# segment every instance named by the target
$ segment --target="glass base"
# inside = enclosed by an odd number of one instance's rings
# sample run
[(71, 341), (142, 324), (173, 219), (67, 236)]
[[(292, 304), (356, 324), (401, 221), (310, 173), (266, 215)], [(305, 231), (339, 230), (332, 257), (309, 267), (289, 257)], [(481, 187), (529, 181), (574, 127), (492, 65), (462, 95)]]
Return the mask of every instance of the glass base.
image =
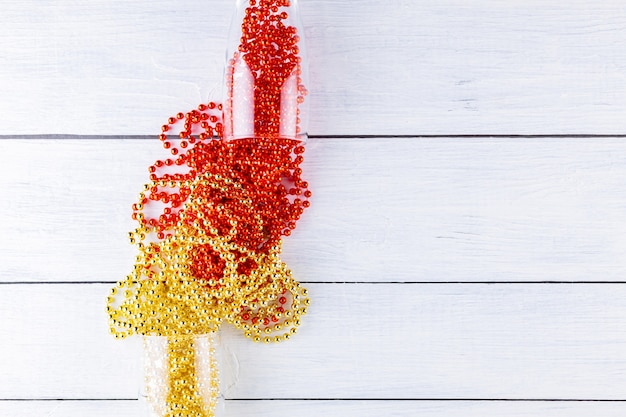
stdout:
[(140, 394), (140, 399), (144, 415), (148, 417), (172, 417), (179, 416), (210, 417), (216, 416), (219, 394), (219, 379), (214, 344), (214, 335), (200, 335), (198, 336), (144, 336), (143, 362), (144, 366), (144, 380)]

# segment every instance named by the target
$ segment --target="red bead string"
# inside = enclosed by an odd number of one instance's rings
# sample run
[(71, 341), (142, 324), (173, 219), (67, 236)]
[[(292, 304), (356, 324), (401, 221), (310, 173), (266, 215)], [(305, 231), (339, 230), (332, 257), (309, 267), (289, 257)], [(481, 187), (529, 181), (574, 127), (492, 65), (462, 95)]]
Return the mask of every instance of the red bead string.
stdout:
[[(308, 304), (307, 291), (292, 277), (290, 269), (280, 260), (281, 238), (291, 234), (304, 211), (310, 204), (311, 190), (302, 176), (303, 144), (291, 136), (281, 136), (281, 123), (296, 123), (289, 131), (299, 134), (300, 108), (307, 91), (302, 84), (297, 29), (286, 24), (288, 0), (249, 0), (242, 26), (241, 41), (233, 59), (241, 56), (253, 75), (254, 131), (250, 136), (226, 141), (222, 103), (209, 102), (185, 113), (178, 113), (167, 120), (158, 137), (169, 155), (149, 166), (149, 180), (133, 207), (132, 218), (138, 222), (138, 228), (130, 234), (130, 241), (140, 249), (134, 271), (112, 289), (108, 302), (111, 330), (117, 338), (135, 334), (167, 336), (169, 345), (168, 387), (164, 391), (166, 416), (213, 416), (218, 386), (216, 371), (211, 372), (211, 398), (207, 403), (201, 398), (196, 368), (193, 336), (215, 332), (224, 321), (234, 325), (255, 341), (280, 342), (295, 333)], [(280, 117), (285, 107), (283, 85), (295, 77), (296, 92), (290, 83), (290, 114)]]
[[(143, 226), (155, 232), (159, 240), (168, 237), (181, 219), (181, 213), (186, 213), (186, 222), (190, 224), (200, 215), (209, 222), (201, 225), (205, 228), (217, 228), (219, 236), (225, 236), (230, 229), (229, 222), (234, 219), (238, 225), (234, 240), (236, 244), (258, 253), (267, 252), (281, 237), (290, 235), (305, 208), (310, 206), (309, 198), (312, 194), (308, 187), (308, 182), (303, 180), (300, 166), (303, 161), (304, 146), (298, 141), (273, 137), (224, 141), (219, 137), (222, 127), (219, 116), (210, 113), (212, 109), (220, 110), (221, 106), (211, 102), (195, 110), (169, 118), (168, 123), (161, 128), (165, 132), (170, 132), (179, 121), (186, 120), (177, 140), (162, 133), (159, 138), (174, 157), (157, 161), (149, 167), (150, 180), (162, 185), (151, 187), (140, 203), (133, 205), (133, 217)], [(193, 193), (189, 185), (196, 179), (203, 176), (218, 178), (227, 178), (238, 187), (223, 192), (211, 187), (201, 186), (195, 189), (194, 193), (205, 202), (201, 213), (183, 208), (186, 199)], [(157, 201), (163, 206), (158, 216), (149, 217), (139, 216), (140, 211), (146, 212)], [(173, 172), (172, 167), (187, 167), (183, 172)], [(251, 207), (246, 206), (243, 201), (250, 201)]]
[[(311, 191), (302, 176), (303, 148), (301, 141), (280, 137), (281, 89), (287, 77), (298, 76), (298, 104), (307, 92), (301, 84), (297, 29), (283, 23), (289, 16), (281, 9), (290, 5), (287, 0), (250, 0), (243, 19), (241, 43), (236, 54), (246, 61), (254, 77), (254, 100), (255, 134), (251, 137), (234, 140), (224, 140), (223, 105), (213, 102), (199, 105), (196, 109), (169, 117), (158, 138), (171, 156), (157, 161), (148, 168), (150, 180), (134, 206), (132, 216), (140, 225), (131, 235), (131, 242), (138, 245), (141, 253), (130, 281), (154, 280), (165, 282), (173, 277), (164, 276), (166, 269), (179, 277), (192, 277), (212, 298), (215, 311), (207, 310), (208, 321), (214, 324), (223, 318), (245, 329), (249, 324), (253, 331), (245, 333), (255, 338), (273, 322), (282, 323), (276, 316), (294, 309), (303, 314), (297, 288), (287, 288), (290, 272), (273, 261), (280, 252), (281, 237), (290, 235), (305, 209), (310, 206)], [(168, 326), (166, 333), (160, 327), (138, 319), (137, 307), (147, 296), (132, 292), (120, 309), (111, 308), (113, 333), (126, 335), (136, 332), (147, 334), (168, 334), (173, 331), (187, 333), (190, 326)], [(222, 306), (224, 301), (242, 303), (229, 309)], [(284, 272), (282, 281), (277, 277), (276, 268)], [(180, 245), (187, 245), (187, 253), (181, 254)], [(184, 263), (172, 258), (184, 257)], [(230, 282), (236, 278), (240, 284)]]
[[(291, 3), (287, 0), (260, 0), (258, 4), (253, 0), (246, 10), (242, 26), (242, 34), (238, 51), (242, 56), (255, 78), (254, 107), (255, 133), (260, 136), (275, 137), (279, 134), (281, 96), (283, 84), (294, 72), (298, 77), (297, 82), (303, 95), (307, 94), (302, 85), (301, 73), (299, 66), (301, 59), (298, 46), (299, 37), (294, 26), (287, 26), (282, 22), (288, 18), (287, 12), (279, 12), (279, 7), (288, 7)], [(295, 133), (300, 133), (297, 127)], [(303, 100), (303, 96), (298, 99)]]

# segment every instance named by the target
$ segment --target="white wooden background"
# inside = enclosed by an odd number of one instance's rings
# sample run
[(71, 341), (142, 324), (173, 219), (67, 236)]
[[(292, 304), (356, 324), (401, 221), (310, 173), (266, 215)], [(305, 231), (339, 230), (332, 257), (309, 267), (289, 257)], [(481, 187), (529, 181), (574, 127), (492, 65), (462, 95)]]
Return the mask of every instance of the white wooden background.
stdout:
[[(314, 300), (297, 338), (276, 347), (253, 344), (226, 327), (221, 336), (225, 416), (290, 414), (300, 416), (552, 417), (623, 416), (626, 412), (626, 54), (626, 3), (621, 0), (588, 1), (534, 0), (301, 0), (311, 66), (311, 133), (304, 169), (314, 191), (313, 205), (285, 245), (285, 258)], [(0, 416), (139, 416), (139, 340), (116, 341), (108, 335), (103, 301), (110, 285), (128, 273), (135, 255), (125, 236), (132, 226), (129, 209), (147, 176), (147, 166), (163, 154), (154, 136), (167, 116), (219, 95), (231, 1), (147, 0), (27, 0), (2, 3), (0, 24)]]

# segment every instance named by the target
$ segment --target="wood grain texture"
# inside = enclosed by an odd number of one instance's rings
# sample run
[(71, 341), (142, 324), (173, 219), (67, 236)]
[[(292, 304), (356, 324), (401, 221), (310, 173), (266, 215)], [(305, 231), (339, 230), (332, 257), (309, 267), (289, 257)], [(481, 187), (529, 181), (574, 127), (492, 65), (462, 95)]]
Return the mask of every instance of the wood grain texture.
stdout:
[[(581, 403), (483, 402), (461, 401), (457, 402), (407, 401), (362, 401), (227, 401), (217, 417), (237, 417), (253, 415), (259, 417), (273, 417), (282, 413), (304, 417), (332, 416), (355, 417), (379, 417), (383, 416), (396, 417), (480, 417), (489, 416), (532, 417), (536, 416), (551, 417), (623, 417), (626, 406), (620, 403)], [(80, 401), (22, 402), (2, 401), (0, 405), (0, 415), (15, 417), (111, 417), (135, 417), (142, 416), (141, 404), (137, 401)]]
[[(314, 191), (313, 206), (303, 217), (295, 233), (285, 241), (284, 258), (302, 281), (430, 282), (473, 281), (623, 281), (626, 274), (626, 190), (623, 185), (626, 174), (626, 142), (619, 139), (438, 139), (311, 139), (303, 169)], [(115, 281), (124, 278), (134, 263), (135, 250), (127, 242), (127, 232), (136, 227), (130, 218), (130, 208), (147, 177), (147, 167), (162, 154), (158, 141), (141, 140), (0, 140), (0, 187), (8, 198), (0, 207), (2, 226), (0, 281)]]
[[(626, 5), (622, 0), (586, 1), (529, 0), (525, 1), (301, 0), (311, 73), (311, 135), (330, 136), (309, 141), (304, 171), (314, 190), (313, 205), (285, 244), (284, 257), (300, 280), (308, 281), (313, 303), (297, 338), (280, 346), (255, 345), (226, 326), (219, 345), (223, 386), (222, 416), (294, 414), (299, 416), (554, 417), (614, 417), (626, 414), (626, 335), (626, 216), (626, 51)], [(125, 236), (132, 227), (129, 209), (147, 176), (147, 166), (163, 154), (156, 141), (118, 139), (132, 135), (154, 135), (169, 115), (219, 97), (232, 0), (196, 0), (5, 1), (0, 16), (0, 194), (0, 416), (23, 417), (143, 416), (137, 397), (140, 383), (140, 340), (118, 342), (108, 335), (103, 301), (112, 281), (125, 277), (136, 255)], [(540, 135), (544, 138), (522, 139), (513, 135)], [(23, 140), (31, 134), (43, 135), (41, 140)], [(498, 134), (501, 138), (467, 138)], [(423, 135), (458, 136), (429, 139)]]
[[(626, 33), (626, 8), (621, 0), (609, 0), (592, 4), (586, 1), (508, 1), (482, 0), (469, 3), (459, 0), (417, 2), (410, 0), (304, 0), (302, 10), (311, 66), (311, 135), (396, 134), (626, 133), (626, 54), (622, 46)], [(0, 70), (0, 96), (11, 99), (0, 100), (4, 134), (65, 133), (92, 134), (154, 134), (167, 115), (219, 95), (232, 2), (224, 0), (203, 4), (189, 0), (121, 1), (95, 0), (87, 2), (29, 0), (5, 4), (0, 19), (0, 48), (2, 55)]]
[[(626, 289), (623, 285), (572, 284), (554, 285), (484, 285), (308, 284), (313, 303), (296, 338), (281, 345), (254, 344), (227, 326), (222, 331), (220, 348), (223, 394), (227, 399), (313, 399), (336, 398), (361, 399), (558, 399), (625, 400), (626, 393), (622, 379), (626, 369), (626, 314), (623, 305)], [(107, 333), (103, 301), (110, 285), (104, 284), (4, 284), (0, 293), (0, 338), (11, 342), (0, 345), (0, 398), (19, 399), (47, 398), (88, 399), (136, 398), (141, 380), (138, 376), (139, 340), (115, 341)]]
[(96, 399), (137, 398), (142, 375), (139, 338), (120, 342), (109, 335), (104, 300), (108, 290), (107, 285), (95, 284), (74, 286), (62, 285), (49, 286), (13, 285), (0, 287), (0, 313), (3, 318), (0, 322), (0, 339), (4, 341), (0, 348), (0, 367), (3, 371), (0, 380), (0, 398), (15, 399)]

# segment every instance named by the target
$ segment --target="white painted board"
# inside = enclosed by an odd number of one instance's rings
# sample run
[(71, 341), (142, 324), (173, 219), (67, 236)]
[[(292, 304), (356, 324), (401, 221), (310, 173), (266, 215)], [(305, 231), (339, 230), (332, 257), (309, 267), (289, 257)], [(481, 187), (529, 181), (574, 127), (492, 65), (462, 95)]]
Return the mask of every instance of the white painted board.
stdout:
[[(623, 285), (589, 284), (404, 284), (309, 284), (312, 305), (296, 338), (278, 345), (254, 344), (226, 325), (219, 342), (224, 395), (228, 399), (556, 399), (616, 400), (626, 398), (623, 381), (626, 370), (626, 311), (623, 306), (626, 289)], [(140, 382), (138, 340), (115, 341), (108, 333), (104, 303), (109, 284), (3, 284), (0, 293), (0, 354), (0, 398), (17, 399), (137, 399)]]
[[(303, 216), (294, 234), (284, 240), (284, 258), (300, 280), (322, 282), (570, 281), (623, 281), (626, 274), (626, 186), (626, 142), (618, 138), (540, 139), (502, 139), (414, 138), (408, 139), (311, 139), (305, 156), (304, 173), (313, 191), (312, 206)], [(130, 218), (131, 206), (147, 178), (147, 167), (164, 154), (157, 140), (0, 140), (0, 187), (7, 199), (0, 207), (2, 222), (0, 282), (113, 281), (123, 279), (132, 267), (136, 250), (127, 243), (127, 233), (136, 226)]]
[[(477, 1), (447, 0), (434, 2), (407, 0), (302, 0), (301, 5), (310, 62), (311, 120), (309, 132), (314, 135), (395, 134), (596, 134), (626, 133), (626, 55), (624, 48), (626, 9), (622, 0), (606, 0), (601, 2), (546, 0), (518, 1), (481, 0)], [(87, 2), (28, 0), (4, 3), (0, 21), (0, 110), (3, 134), (155, 134), (168, 115), (195, 107), (199, 102), (220, 97), (227, 33), (234, 1), (155, 0), (151, 1), (92, 0)]]
[[(238, 417), (252, 415), (259, 417), (273, 417), (279, 414), (289, 414), (304, 417), (332, 416), (355, 417), (379, 417), (383, 416), (396, 417), (477, 417), (492, 416), (525, 417), (537, 416), (548, 417), (622, 417), (625, 411), (625, 405), (618, 403), (584, 403), (484, 402), (460, 401), (456, 402), (426, 401), (378, 401), (359, 400), (355, 401), (227, 401), (218, 417)], [(63, 401), (25, 402), (2, 401), (0, 405), (0, 415), (15, 417), (111, 417), (140, 417), (142, 410), (138, 401)]]

